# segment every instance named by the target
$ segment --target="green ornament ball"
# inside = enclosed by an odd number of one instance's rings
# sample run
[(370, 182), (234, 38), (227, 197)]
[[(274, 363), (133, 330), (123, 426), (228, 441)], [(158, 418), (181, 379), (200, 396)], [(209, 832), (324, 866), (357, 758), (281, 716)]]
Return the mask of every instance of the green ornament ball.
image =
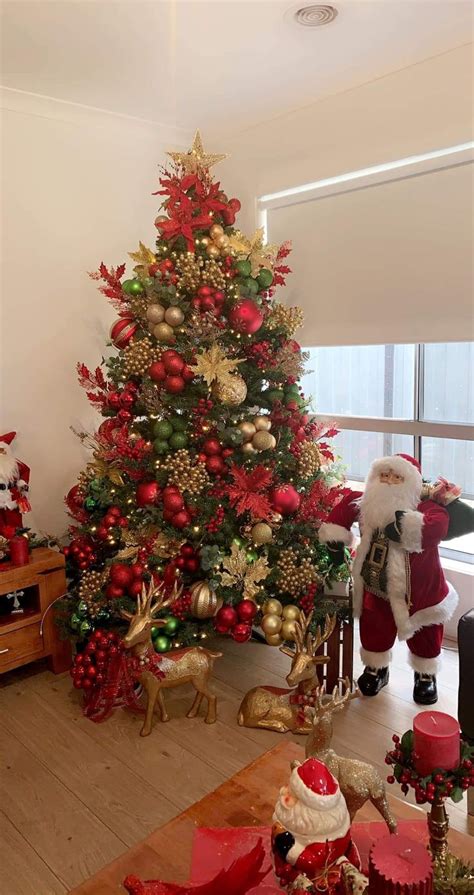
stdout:
[(155, 424), (154, 429), (154, 434), (156, 439), (163, 440), (167, 440), (173, 433), (173, 427), (170, 421), (166, 420), (160, 420)]
[(155, 638), (153, 642), (155, 651), (159, 653), (164, 653), (170, 650), (170, 641), (168, 637), (164, 635), (160, 635)]
[(72, 630), (77, 630), (79, 629), (81, 624), (81, 620), (79, 616), (75, 613), (73, 613), (70, 618), (70, 626)]
[(251, 263), (247, 260), (240, 260), (235, 263), (235, 268), (239, 275), (243, 277), (249, 277), (251, 273)]
[(234, 544), (238, 547), (242, 547), (245, 542), (244, 541), (241, 537), (236, 536), (236, 537), (233, 538), (233, 544)]
[(159, 636), (161, 628), (155, 625), (151, 627), (151, 636), (153, 640), (158, 636)]
[(122, 288), (125, 293), (131, 295), (139, 295), (144, 292), (144, 288), (141, 282), (137, 279), (126, 280), (122, 285)]
[(261, 289), (268, 289), (271, 285), (273, 281), (273, 275), (271, 271), (267, 269), (263, 268), (258, 272), (257, 279), (259, 285)]
[(86, 498), (84, 502), (84, 506), (87, 511), (93, 511), (97, 506), (97, 501), (93, 496), (92, 498), (91, 496)]
[(282, 389), (274, 388), (266, 391), (265, 396), (269, 401), (272, 405), (278, 401), (283, 401), (284, 393)]
[(183, 432), (178, 432), (174, 432), (171, 436), (169, 440), (169, 444), (172, 448), (177, 449), (181, 449), (187, 446), (188, 440), (187, 435)]
[(258, 556), (258, 554), (254, 551), (247, 551), (246, 555), (246, 559), (250, 562), (253, 562), (257, 560)]
[(172, 416), (169, 421), (174, 431), (186, 431), (187, 425), (185, 418), (178, 416)]
[(244, 288), (248, 294), (252, 295), (256, 295), (259, 290), (259, 285), (256, 279), (251, 277), (247, 277), (244, 284)]
[(86, 602), (82, 600), (78, 603), (76, 611), (79, 616), (83, 616), (87, 614), (88, 610), (88, 607)]
[(85, 620), (81, 622), (80, 627), (80, 633), (83, 637), (84, 636), (88, 634), (92, 631), (92, 626), (90, 622), (86, 620)]
[(286, 386), (285, 389), (285, 395), (288, 396), (292, 396), (292, 399), (297, 399), (300, 395), (298, 386), (295, 384), (291, 384), (293, 385)]
[(161, 439), (156, 439), (153, 443), (154, 452), (160, 455), (168, 453), (170, 447), (168, 441)]
[(173, 636), (176, 632), (179, 626), (179, 619), (171, 615), (166, 618), (166, 624), (164, 628), (165, 635)]

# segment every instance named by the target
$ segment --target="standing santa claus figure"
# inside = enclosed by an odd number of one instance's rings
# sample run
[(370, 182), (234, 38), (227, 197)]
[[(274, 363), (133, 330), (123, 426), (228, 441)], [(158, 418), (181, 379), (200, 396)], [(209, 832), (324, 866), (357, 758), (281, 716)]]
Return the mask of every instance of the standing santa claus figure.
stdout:
[(359, 520), (361, 537), (353, 565), (354, 595), (354, 613), (360, 620), (361, 657), (366, 666), (358, 682), (359, 689), (365, 696), (375, 696), (388, 682), (392, 647), (396, 638), (407, 641), (410, 661), (415, 675), (413, 698), (420, 705), (431, 705), (437, 701), (436, 677), (443, 636), (443, 625), (453, 614), (459, 598), (445, 578), (440, 562), (438, 549), (440, 542), (446, 539), (450, 525), (450, 514), (444, 505), (430, 499), (422, 499), (423, 482), (418, 461), (405, 453), (377, 460), (371, 465), (364, 492), (351, 492), (337, 505), (319, 531), (320, 540), (333, 554), (335, 562), (343, 562), (344, 547), (352, 543), (351, 526)]
[(352, 842), (349, 812), (338, 783), (324, 763), (315, 758), (309, 758), (301, 764), (295, 761), (288, 786), (282, 787), (274, 810), (272, 832), (272, 847), (275, 871), (282, 887), (289, 887), (301, 878), (316, 883), (318, 893), (331, 892), (339, 881), (341, 865), (347, 860), (360, 869), (360, 857), (356, 847)]
[(0, 535), (9, 539), (13, 537), (18, 529), (22, 527), (22, 514), (30, 511), (31, 507), (27, 497), (29, 488), (30, 468), (25, 464), (15, 458), (10, 445), (15, 437), (15, 431), (0, 436)]

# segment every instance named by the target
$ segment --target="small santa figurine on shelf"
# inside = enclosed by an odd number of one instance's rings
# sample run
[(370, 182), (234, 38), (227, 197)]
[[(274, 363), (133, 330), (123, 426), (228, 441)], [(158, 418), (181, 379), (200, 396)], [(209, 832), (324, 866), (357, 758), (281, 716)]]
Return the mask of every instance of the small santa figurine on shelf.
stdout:
[(303, 881), (314, 884), (317, 893), (331, 893), (337, 890), (343, 863), (348, 861), (360, 869), (360, 858), (356, 847), (352, 841), (349, 812), (338, 783), (324, 763), (315, 758), (309, 758), (301, 764), (295, 761), (289, 783), (281, 789), (273, 816), (272, 837), (272, 848), (275, 872), (282, 886), (293, 892), (303, 889)]
[(14, 457), (11, 447), (11, 444), (16, 435), (14, 431), (0, 436), (0, 535), (9, 539), (13, 537), (18, 529), (22, 527), (22, 514), (30, 511), (31, 507), (27, 496), (29, 488), (30, 468), (25, 464)]
[(392, 647), (397, 636), (408, 643), (410, 661), (415, 675), (413, 698), (420, 705), (431, 705), (437, 701), (436, 677), (443, 636), (443, 624), (451, 618), (458, 601), (457, 593), (445, 578), (438, 551), (440, 542), (468, 531), (472, 526), (472, 514), (469, 507), (458, 500), (461, 490), (442, 479), (434, 486), (424, 486), (418, 461), (405, 453), (377, 460), (371, 465), (364, 492), (349, 492), (332, 511), (319, 532), (320, 541), (327, 545), (336, 563), (343, 563), (344, 547), (353, 544), (352, 525), (359, 521), (361, 538), (356, 550), (353, 566), (354, 596), (354, 613), (360, 620), (361, 657), (366, 667), (357, 684), (365, 696), (375, 696), (388, 682)]

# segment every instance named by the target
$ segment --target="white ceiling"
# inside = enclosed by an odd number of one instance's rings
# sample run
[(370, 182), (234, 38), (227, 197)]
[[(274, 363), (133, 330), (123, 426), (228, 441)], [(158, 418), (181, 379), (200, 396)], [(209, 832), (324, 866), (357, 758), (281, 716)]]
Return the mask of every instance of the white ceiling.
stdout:
[(2, 4), (3, 23), (2, 80), (5, 86), (180, 127), (235, 131), (309, 103), (330, 93), (339, 92), (471, 41), (473, 4), (464, 0), (332, 0), (340, 12), (334, 23), (320, 29), (309, 29), (296, 25), (288, 13), (305, 4), (278, 0), (157, 0), (117, 2), (110, 0), (59, 0), (53, 1), (8, 0)]

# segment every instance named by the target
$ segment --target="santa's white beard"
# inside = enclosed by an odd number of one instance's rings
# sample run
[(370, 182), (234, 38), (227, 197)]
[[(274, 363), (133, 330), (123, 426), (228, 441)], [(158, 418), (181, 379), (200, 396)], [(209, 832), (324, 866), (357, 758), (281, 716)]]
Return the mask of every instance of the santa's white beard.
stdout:
[(10, 451), (6, 453), (0, 453), (0, 484), (8, 485), (8, 484), (13, 482), (17, 479), (19, 474), (17, 461)]
[(291, 806), (285, 806), (280, 797), (275, 807), (274, 820), (280, 822), (283, 827), (292, 834), (297, 841), (305, 840), (309, 842), (333, 840), (345, 835), (350, 825), (350, 821), (346, 804), (342, 796), (332, 808), (310, 807), (298, 800)]
[(408, 481), (398, 484), (389, 484), (381, 482), (377, 476), (374, 480), (368, 479), (365, 490), (360, 502), (360, 519), (361, 529), (383, 529), (387, 525), (395, 520), (395, 512), (416, 509), (421, 495), (414, 493), (413, 484)]

